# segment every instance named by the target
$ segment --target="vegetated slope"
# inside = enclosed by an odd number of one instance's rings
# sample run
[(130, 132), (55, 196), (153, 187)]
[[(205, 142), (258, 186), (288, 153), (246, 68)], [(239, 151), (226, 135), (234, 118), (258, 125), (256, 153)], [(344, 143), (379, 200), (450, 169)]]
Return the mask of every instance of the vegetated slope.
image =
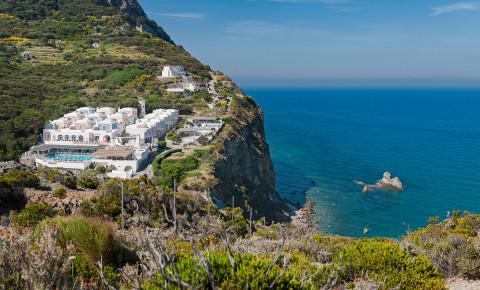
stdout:
[[(5, 1), (0, 3), (0, 96), (2, 103), (0, 110), (0, 160), (16, 159), (39, 139), (42, 127), (45, 122), (82, 106), (138, 106), (138, 98), (146, 99), (147, 111), (158, 108), (178, 108), (181, 114), (210, 113), (207, 101), (203, 93), (192, 96), (185, 94), (175, 95), (166, 93), (163, 83), (155, 79), (163, 65), (182, 65), (198, 80), (207, 84), (213, 72), (181, 47), (174, 44), (170, 37), (156, 24), (147, 18), (143, 10), (135, 0), (42, 0), (38, 1), (23, 0), (19, 1)], [(226, 76), (216, 72), (218, 82), (215, 86), (218, 92), (233, 99), (231, 107), (220, 114), (229, 120), (211, 151), (210, 165), (190, 174), (183, 189), (201, 192), (211, 192), (229, 206), (235, 196), (236, 204), (246, 209), (253, 207), (254, 217), (266, 216), (268, 220), (282, 221), (288, 219), (287, 213), (289, 209), (275, 191), (275, 178), (268, 146), (265, 140), (262, 112), (252, 99), (246, 98), (238, 87)], [(30, 52), (34, 57), (30, 60), (22, 57), (22, 52)]]
[[(0, 97), (2, 105), (0, 109), (0, 160), (15, 159), (36, 142), (44, 122), (83, 105), (108, 105), (115, 106), (126, 105), (137, 106), (137, 97), (145, 97), (149, 109), (155, 104), (190, 111), (194, 105), (191, 101), (169, 99), (153, 80), (160, 66), (167, 64), (184, 65), (196, 78), (205, 79), (209, 78), (209, 68), (198, 61), (182, 48), (173, 44), (169, 36), (152, 21), (148, 19), (136, 1), (48, 0), (32, 1), (26, 0), (0, 1)], [(20, 54), (26, 51), (32, 52), (33, 60), (25, 60)], [(101, 44), (99, 48), (92, 48), (93, 43)]]

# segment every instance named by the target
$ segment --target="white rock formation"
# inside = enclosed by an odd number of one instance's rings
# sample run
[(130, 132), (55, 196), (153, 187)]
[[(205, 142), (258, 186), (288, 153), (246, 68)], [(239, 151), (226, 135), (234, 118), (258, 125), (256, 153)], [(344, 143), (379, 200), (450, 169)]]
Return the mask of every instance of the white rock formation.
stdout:
[(404, 187), (402, 183), (398, 177), (394, 177), (393, 179), (390, 172), (386, 172), (383, 174), (383, 178), (377, 182), (377, 185), (381, 187), (395, 189), (393, 190), (402, 191), (404, 190)]
[(359, 180), (355, 180), (354, 182), (359, 185), (363, 186), (362, 192), (366, 193), (373, 190), (380, 189), (386, 189), (398, 191), (403, 191), (404, 189), (403, 183), (402, 183), (398, 177), (394, 177), (393, 179), (390, 172), (385, 172), (382, 179), (380, 180), (375, 184), (371, 185)]

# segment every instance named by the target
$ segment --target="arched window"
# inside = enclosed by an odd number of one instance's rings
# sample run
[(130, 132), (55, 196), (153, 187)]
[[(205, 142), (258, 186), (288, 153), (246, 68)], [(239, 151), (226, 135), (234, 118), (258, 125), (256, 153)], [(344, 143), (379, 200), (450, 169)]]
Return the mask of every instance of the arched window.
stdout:
[(63, 141), (63, 135), (58, 135), (57, 139), (58, 137), (58, 141)]
[(85, 141), (84, 140), (83, 136), (81, 135), (78, 136), (78, 141), (81, 142)]
[(74, 135), (72, 135), (72, 141), (75, 142), (77, 141), (77, 137)]
[(65, 135), (64, 138), (65, 141), (69, 141), (70, 140), (69, 135)]

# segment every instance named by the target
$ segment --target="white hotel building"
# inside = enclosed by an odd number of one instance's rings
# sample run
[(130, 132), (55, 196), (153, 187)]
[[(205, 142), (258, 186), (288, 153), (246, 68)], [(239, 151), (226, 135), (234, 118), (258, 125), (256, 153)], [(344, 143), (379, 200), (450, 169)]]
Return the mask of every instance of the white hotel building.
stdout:
[(33, 157), (37, 166), (83, 170), (96, 165), (104, 165), (109, 169), (107, 174), (112, 177), (128, 178), (144, 167), (149, 155), (157, 141), (176, 125), (178, 121), (178, 110), (157, 110), (139, 120), (136, 108), (115, 109), (110, 107), (98, 108), (83, 107), (65, 115), (61, 118), (47, 123), (43, 132), (43, 144), (32, 147), (25, 157)]

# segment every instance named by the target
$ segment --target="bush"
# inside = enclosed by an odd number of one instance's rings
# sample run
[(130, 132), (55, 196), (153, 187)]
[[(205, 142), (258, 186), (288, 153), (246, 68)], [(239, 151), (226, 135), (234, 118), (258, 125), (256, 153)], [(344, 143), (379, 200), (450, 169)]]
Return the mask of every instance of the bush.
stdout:
[(62, 199), (66, 197), (66, 191), (65, 187), (61, 186), (59, 186), (55, 188), (53, 192), (53, 196), (58, 198)]
[(9, 204), (26, 204), (26, 197), (23, 188), (17, 179), (4, 177), (0, 177), (0, 204), (5, 206)]
[[(261, 255), (241, 254), (235, 255), (236, 265), (235, 270), (231, 265), (228, 254), (224, 252), (214, 252), (209, 254), (212, 274), (220, 289), (269, 289), (271, 285), (276, 289), (301, 289), (302, 284), (300, 275), (296, 275), (288, 269), (281, 276), (281, 269), (279, 265), (272, 263), (270, 258)], [(206, 285), (210, 285), (208, 277), (203, 268), (198, 266), (197, 260), (192, 255), (180, 255), (175, 266), (178, 270), (180, 278), (183, 281), (201, 289)], [(155, 279), (145, 283), (143, 289), (158, 289), (158, 285), (165, 285), (165, 279), (159, 274)]]
[(452, 217), (441, 223), (437, 220), (425, 228), (420, 229), (408, 235), (403, 241), (413, 247), (413, 251), (419, 254), (427, 256), (438, 270), (447, 277), (454, 277), (460, 275), (468, 279), (480, 279), (480, 248), (478, 245), (478, 238), (477, 234), (480, 230), (480, 216), (465, 212), (463, 218), (460, 211), (455, 211)]
[(159, 176), (161, 173), (161, 164), (163, 161), (164, 160), (169, 157), (172, 155), (172, 154), (183, 151), (180, 149), (172, 149), (165, 151), (160, 154), (153, 160), (152, 165), (154, 176)]
[(189, 156), (184, 158), (178, 159), (169, 159), (163, 160), (160, 167), (161, 175), (158, 179), (159, 184), (164, 187), (173, 188), (174, 179), (176, 180), (178, 185), (186, 176), (186, 173), (193, 170), (198, 168), (199, 164), (198, 160), (192, 156)]
[(95, 206), (92, 202), (84, 200), (80, 204), (80, 210), (81, 214), (87, 217), (92, 217), (96, 215), (97, 215), (96, 208), (95, 210)]
[(77, 183), (75, 178), (71, 176), (68, 175), (64, 177), (62, 182), (61, 183), (68, 188), (73, 190), (77, 188)]
[(333, 260), (332, 266), (342, 281), (352, 282), (357, 278), (362, 278), (366, 273), (372, 279), (378, 283), (385, 283), (382, 288), (389, 289), (393, 288), (406, 289), (444, 289), (445, 285), (437, 271), (426, 257), (422, 256), (415, 256), (404, 251), (395, 242), (387, 241), (360, 240), (339, 251)]
[(88, 262), (94, 264), (101, 259), (107, 264), (118, 264), (122, 256), (120, 252), (121, 248), (119, 242), (116, 238), (112, 227), (106, 223), (98, 219), (79, 217), (57, 217), (45, 221), (39, 226), (39, 230), (48, 225), (51, 224), (57, 225), (60, 229), (60, 242), (63, 247), (66, 247), (68, 243), (72, 243), (74, 245), (76, 254), (84, 256)]
[(51, 183), (54, 183), (61, 179), (62, 174), (60, 173), (58, 169), (44, 168), (40, 168), (39, 170), (38, 168), (38, 173), (44, 178)]
[(107, 83), (113, 86), (117, 86), (122, 85), (128, 82), (132, 81), (138, 76), (142, 74), (143, 70), (141, 69), (137, 66), (129, 66), (123, 70), (114, 72), (107, 77), (106, 80)]
[(40, 183), (40, 179), (32, 172), (27, 170), (11, 170), (4, 176), (7, 178), (13, 179), (18, 181), (18, 183), (27, 188), (35, 188), (39, 187)]
[(160, 150), (165, 149), (167, 144), (166, 143), (165, 141), (159, 141), (158, 144), (158, 150)]
[(95, 171), (99, 174), (105, 174), (106, 172), (106, 167), (101, 165), (99, 167), (98, 165), (95, 169)]
[(53, 217), (56, 213), (54, 209), (50, 206), (42, 203), (29, 203), (22, 211), (13, 217), (13, 222), (18, 225), (24, 227), (32, 227), (38, 224), (43, 220), (49, 217)]
[(77, 182), (79, 186), (80, 186), (87, 189), (97, 189), (99, 185), (99, 181), (96, 175), (96, 171), (92, 170), (87, 170), (81, 173), (81, 175)]

